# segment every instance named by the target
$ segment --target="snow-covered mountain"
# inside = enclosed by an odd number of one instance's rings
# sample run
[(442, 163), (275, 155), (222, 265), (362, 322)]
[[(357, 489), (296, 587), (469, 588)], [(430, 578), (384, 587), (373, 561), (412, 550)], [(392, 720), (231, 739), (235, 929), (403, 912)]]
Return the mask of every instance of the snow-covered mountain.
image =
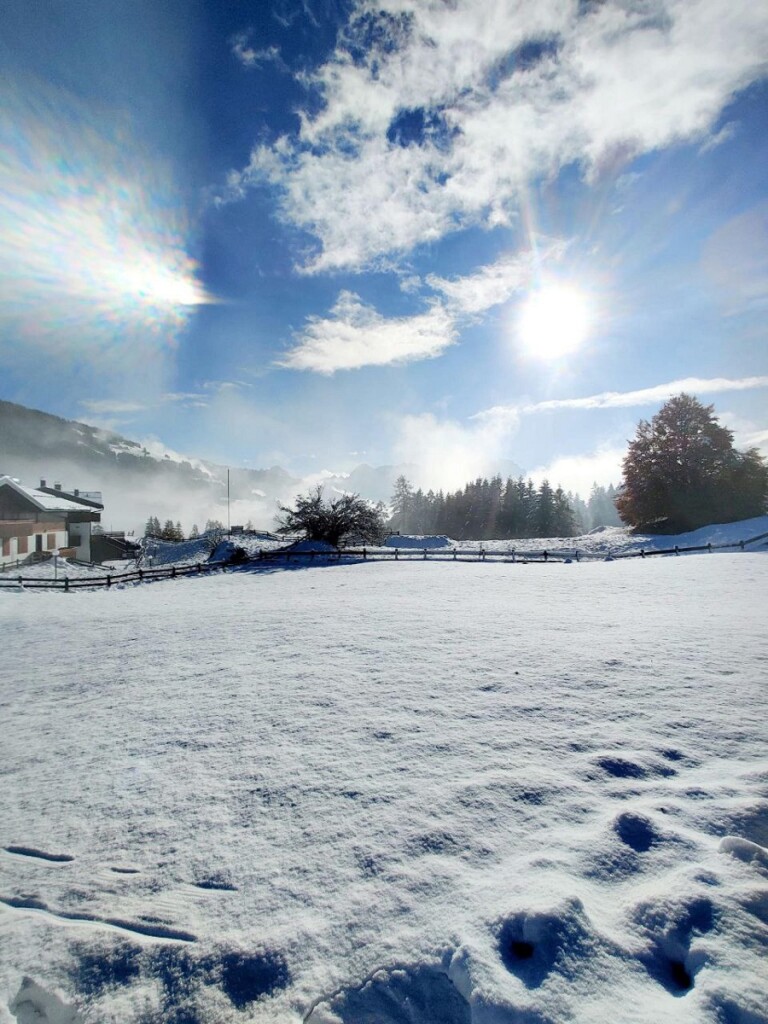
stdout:
[[(206, 518), (226, 518), (227, 467), (182, 455), (155, 441), (138, 442), (106, 430), (0, 400), (0, 470), (33, 485), (43, 478), (51, 485), (58, 481), (65, 487), (102, 491), (105, 502), (104, 525), (118, 529), (138, 530), (150, 515), (182, 521), (188, 530), (193, 521), (202, 526)], [(244, 514), (267, 525), (272, 521), (276, 501), (290, 498), (302, 483), (279, 467), (257, 470), (237, 469), (230, 472), (231, 516)]]
[[(149, 516), (180, 521), (187, 531), (196, 522), (201, 529), (208, 518), (227, 519), (227, 466), (175, 452), (156, 440), (132, 440), (114, 432), (0, 400), (0, 471), (35, 486), (42, 478), (50, 485), (60, 481), (65, 489), (98, 490), (104, 494), (106, 528), (140, 531)], [(235, 468), (229, 471), (231, 523), (251, 522), (260, 528), (271, 529), (278, 504), (290, 502), (297, 494), (318, 483), (332, 492), (354, 492), (372, 500), (389, 502), (397, 476), (404, 475), (418, 487), (420, 483), (420, 467), (402, 464), (375, 467), (363, 463), (347, 473), (326, 469), (310, 477), (300, 478), (278, 466), (262, 469)], [(520, 468), (510, 461), (490, 470), (506, 476), (518, 476)]]

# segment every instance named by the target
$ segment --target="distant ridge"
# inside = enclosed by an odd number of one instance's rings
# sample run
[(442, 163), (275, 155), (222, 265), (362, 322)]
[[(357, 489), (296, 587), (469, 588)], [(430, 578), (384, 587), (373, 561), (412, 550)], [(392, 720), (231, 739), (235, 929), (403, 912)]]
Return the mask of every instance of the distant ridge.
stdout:
[[(50, 486), (58, 481), (66, 487), (103, 491), (105, 504), (104, 522), (119, 528), (139, 530), (149, 516), (186, 520), (187, 530), (195, 520), (201, 528), (206, 518), (221, 518), (226, 500), (227, 467), (212, 462), (180, 456), (154, 444), (152, 453), (145, 445), (113, 432), (6, 401), (0, 401), (0, 471), (35, 486), (44, 478)], [(270, 524), (277, 501), (290, 497), (302, 482), (279, 467), (261, 470), (233, 469), (230, 473), (230, 491), (234, 510), (264, 519), (260, 525)]]
[[(201, 529), (208, 518), (227, 520), (227, 466), (178, 454), (155, 442), (138, 442), (111, 431), (0, 399), (0, 471), (36, 487), (44, 478), (49, 486), (60, 482), (64, 487), (103, 491), (105, 507), (103, 519), (106, 527), (141, 532), (149, 516), (180, 521), (187, 532), (195, 522)], [(371, 500), (389, 502), (398, 476), (404, 475), (419, 488), (420, 467), (408, 464), (377, 466), (362, 464), (347, 473), (322, 472), (302, 480), (278, 466), (262, 469), (230, 468), (230, 522), (245, 524), (249, 520), (258, 528), (271, 529), (278, 504), (289, 502), (298, 494), (318, 482), (332, 492), (353, 492)], [(519, 476), (523, 471), (513, 462), (505, 460), (489, 468), (483, 475)]]

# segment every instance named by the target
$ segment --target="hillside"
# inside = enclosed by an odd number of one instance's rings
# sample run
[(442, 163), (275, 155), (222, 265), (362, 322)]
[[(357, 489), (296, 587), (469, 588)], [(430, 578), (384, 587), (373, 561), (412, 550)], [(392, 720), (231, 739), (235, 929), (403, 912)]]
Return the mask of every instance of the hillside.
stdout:
[[(149, 515), (182, 520), (187, 530), (196, 521), (201, 527), (207, 518), (226, 518), (227, 466), (179, 455), (156, 442), (141, 443), (110, 431), (0, 400), (0, 471), (33, 485), (45, 478), (50, 485), (58, 481), (66, 487), (103, 491), (105, 506), (104, 522), (107, 527), (139, 531)], [(268, 469), (231, 469), (230, 478), (232, 522), (251, 520), (266, 527), (271, 523), (277, 501), (288, 501), (302, 486), (302, 481), (276, 466)]]
[[(7, 401), (0, 401), (0, 471), (35, 486), (43, 478), (51, 485), (59, 481), (66, 487), (103, 491), (106, 527), (141, 532), (149, 515), (181, 521), (186, 531), (196, 522), (201, 528), (209, 517), (226, 521), (227, 467), (211, 461), (180, 455), (156, 440), (141, 442), (79, 421), (69, 420)], [(277, 465), (266, 469), (230, 468), (230, 511), (232, 523), (252, 522), (260, 528), (271, 528), (277, 504), (291, 501), (295, 495), (320, 482), (331, 491), (351, 491), (374, 501), (390, 501), (396, 478), (402, 474), (419, 486), (420, 467), (405, 464), (380, 466), (360, 464), (349, 472), (335, 473), (326, 470), (307, 478), (296, 477)], [(516, 463), (504, 460), (488, 468), (489, 475), (518, 476), (522, 471)]]

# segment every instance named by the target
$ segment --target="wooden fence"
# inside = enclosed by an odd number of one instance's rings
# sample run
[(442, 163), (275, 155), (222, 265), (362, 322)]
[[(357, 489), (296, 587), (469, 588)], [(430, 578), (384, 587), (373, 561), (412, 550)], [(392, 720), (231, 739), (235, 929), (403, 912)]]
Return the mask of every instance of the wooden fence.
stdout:
[(0, 589), (6, 588), (57, 589), (67, 592), (74, 589), (87, 588), (111, 587), (124, 582), (142, 582), (198, 575), (231, 567), (225, 562), (205, 562), (186, 566), (173, 566), (166, 568), (137, 568), (124, 572), (115, 572), (102, 576), (82, 576), (70, 578), (30, 577), (21, 575), (0, 577)]
[(377, 561), (430, 561), (485, 562), (531, 564), (568, 563), (599, 560), (603, 561), (708, 552), (730, 549), (743, 550), (768, 538), (767, 532), (748, 539), (730, 543), (645, 549), (617, 552), (588, 552), (571, 549), (532, 551), (471, 549), (387, 548), (359, 548), (334, 551), (309, 550), (301, 551), (287, 549), (260, 550), (245, 561), (237, 563), (207, 562), (164, 568), (138, 568), (125, 572), (114, 572), (106, 575), (56, 579), (6, 574), (0, 577), (0, 588), (58, 589), (67, 592), (80, 588), (110, 587), (125, 582), (144, 582), (201, 575), (212, 571), (256, 569), (271, 564), (309, 565)]

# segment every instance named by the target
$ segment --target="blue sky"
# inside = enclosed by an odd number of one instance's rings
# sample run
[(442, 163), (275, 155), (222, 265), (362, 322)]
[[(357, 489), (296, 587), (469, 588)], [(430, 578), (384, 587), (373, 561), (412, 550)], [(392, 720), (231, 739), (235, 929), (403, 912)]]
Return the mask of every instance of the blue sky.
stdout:
[(6, 0), (0, 18), (3, 112), (0, 116), (0, 397), (233, 465), (280, 465), (299, 475), (398, 462), (418, 463), (426, 485), (453, 487), (505, 460), (584, 493), (592, 481), (618, 481), (625, 442), (670, 394), (686, 389), (713, 404), (740, 444), (768, 448), (766, 309), (768, 302), (768, 11), (748, 0), (488, 1), (182, 0), (36, 0)]

